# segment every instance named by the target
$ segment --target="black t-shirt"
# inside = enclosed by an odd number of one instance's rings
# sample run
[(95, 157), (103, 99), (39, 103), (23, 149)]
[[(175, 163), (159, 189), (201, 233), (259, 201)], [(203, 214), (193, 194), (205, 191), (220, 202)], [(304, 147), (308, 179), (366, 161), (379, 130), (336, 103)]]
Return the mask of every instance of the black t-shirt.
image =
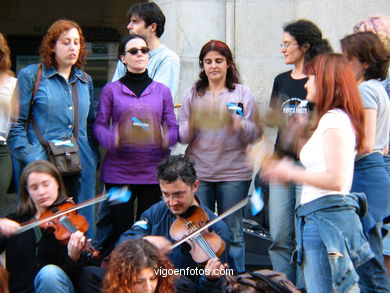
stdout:
[[(278, 111), (278, 109), (289, 117), (293, 117), (293, 115), (297, 114), (301, 114), (308, 115), (310, 110), (309, 106), (307, 103), (306, 98), (307, 92), (304, 86), (308, 79), (308, 78), (297, 79), (293, 79), (291, 76), (292, 70), (279, 74), (274, 80), (270, 103), (270, 107)], [(280, 146), (280, 141), (281, 129), (279, 129), (276, 144), (276, 150), (278, 150), (285, 154), (289, 155), (298, 160), (297, 155), (294, 150), (290, 150)]]
[(307, 92), (304, 86), (308, 79), (307, 78), (299, 79), (293, 79), (291, 76), (292, 71), (287, 71), (276, 76), (273, 86), (271, 97), (270, 106), (274, 109), (280, 108), (283, 113), (290, 115), (294, 113), (294, 108), (296, 108), (302, 101), (306, 99)]

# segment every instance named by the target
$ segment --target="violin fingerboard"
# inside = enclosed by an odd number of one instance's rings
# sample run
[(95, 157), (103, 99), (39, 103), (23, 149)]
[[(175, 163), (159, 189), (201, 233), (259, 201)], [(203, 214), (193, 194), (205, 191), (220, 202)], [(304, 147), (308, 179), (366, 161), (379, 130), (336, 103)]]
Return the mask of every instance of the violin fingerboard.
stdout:
[(77, 232), (77, 228), (74, 225), (69, 219), (68, 217), (64, 216), (62, 216), (59, 220), (60, 223), (72, 234), (76, 232)]

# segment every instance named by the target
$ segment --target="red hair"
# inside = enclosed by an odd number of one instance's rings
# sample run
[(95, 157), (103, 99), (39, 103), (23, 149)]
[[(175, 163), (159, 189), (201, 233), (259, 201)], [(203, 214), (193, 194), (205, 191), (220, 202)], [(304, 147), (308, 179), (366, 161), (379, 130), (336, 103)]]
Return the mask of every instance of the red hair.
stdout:
[(61, 34), (73, 28), (76, 28), (79, 34), (80, 40), (80, 50), (78, 58), (74, 66), (77, 68), (80, 68), (86, 64), (86, 58), (88, 53), (85, 47), (85, 39), (83, 35), (82, 31), (79, 25), (72, 21), (63, 19), (55, 22), (50, 26), (47, 32), (44, 37), (39, 50), (42, 63), (47, 67), (53, 67), (57, 68), (57, 63), (55, 59), (55, 54), (53, 51), (55, 45)]
[(225, 86), (227, 87), (229, 91), (233, 91), (235, 88), (235, 83), (238, 84), (240, 83), (240, 77), (235, 62), (234, 62), (232, 53), (230, 49), (227, 44), (221, 41), (216, 40), (212, 40), (203, 45), (199, 57), (199, 65), (202, 70), (199, 75), (199, 80), (196, 82), (195, 87), (198, 94), (204, 95), (205, 90), (209, 84), (208, 78), (203, 68), (203, 60), (207, 54), (211, 51), (215, 51), (225, 57), (227, 62), (228, 67), (227, 69)]
[[(169, 261), (166, 256), (162, 255), (156, 247), (146, 240), (142, 239), (129, 239), (117, 246), (111, 253), (107, 272), (103, 281), (102, 293), (133, 293), (133, 286), (136, 284), (137, 276), (143, 269), (147, 268), (169, 270), (174, 270), (173, 266)], [(164, 276), (160, 274), (156, 274), (158, 282), (155, 292), (163, 293), (170, 292), (175, 292), (174, 281), (174, 276), (170, 275)]]
[(363, 142), (365, 138), (364, 131), (364, 113), (357, 84), (355, 80), (354, 74), (347, 58), (340, 54), (329, 53), (317, 56), (314, 60), (308, 63), (305, 67), (305, 74), (316, 76), (316, 107), (318, 112), (318, 116), (316, 125), (318, 125), (319, 120), (324, 114), (330, 110), (337, 108), (341, 109), (347, 113), (351, 120), (354, 128), (357, 140), (357, 150), (360, 151), (363, 146)]
[(0, 72), (5, 72), (9, 71), (11, 67), (10, 50), (7, 42), (3, 34), (1, 32), (0, 35)]

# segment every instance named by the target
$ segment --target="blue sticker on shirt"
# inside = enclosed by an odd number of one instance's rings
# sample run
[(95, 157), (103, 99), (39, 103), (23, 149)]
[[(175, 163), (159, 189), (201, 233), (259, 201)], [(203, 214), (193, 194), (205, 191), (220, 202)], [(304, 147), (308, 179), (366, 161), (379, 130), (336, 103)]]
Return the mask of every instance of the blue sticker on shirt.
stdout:
[(136, 126), (140, 127), (145, 130), (148, 131), (150, 130), (150, 126), (149, 123), (145, 122), (143, 122), (139, 119), (135, 117), (132, 117), (132, 122), (133, 120), (132, 126)]
[(243, 104), (241, 103), (227, 102), (226, 105), (228, 109), (231, 114), (237, 114), (242, 117), (243, 117)]

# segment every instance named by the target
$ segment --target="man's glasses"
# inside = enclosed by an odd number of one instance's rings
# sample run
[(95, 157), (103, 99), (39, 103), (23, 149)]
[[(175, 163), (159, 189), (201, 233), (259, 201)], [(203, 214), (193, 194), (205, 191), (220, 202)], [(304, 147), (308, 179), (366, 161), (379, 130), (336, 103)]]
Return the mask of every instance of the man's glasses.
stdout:
[(169, 201), (171, 199), (176, 200), (180, 200), (184, 198), (184, 194), (176, 194), (172, 195), (162, 195), (160, 198), (164, 201)]
[(281, 48), (282, 49), (287, 50), (290, 46), (295, 45), (299, 45), (296, 43), (292, 43), (284, 42), (280, 44)]
[(144, 55), (149, 53), (150, 49), (147, 47), (143, 47), (139, 48), (132, 48), (126, 51), (132, 55), (136, 55), (138, 52), (139, 50), (143, 55), (144, 53)]

